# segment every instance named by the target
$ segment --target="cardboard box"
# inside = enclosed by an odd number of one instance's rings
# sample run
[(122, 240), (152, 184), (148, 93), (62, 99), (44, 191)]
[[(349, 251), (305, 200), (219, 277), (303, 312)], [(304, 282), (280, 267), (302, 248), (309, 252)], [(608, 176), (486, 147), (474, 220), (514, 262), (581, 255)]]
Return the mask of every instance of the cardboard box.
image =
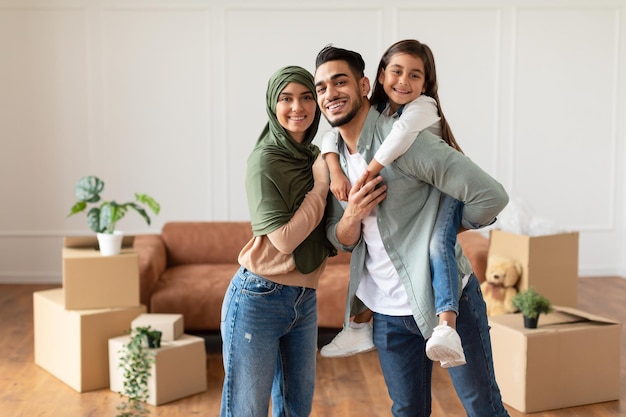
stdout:
[(493, 229), (490, 233), (489, 256), (494, 255), (501, 256), (517, 260), (522, 264), (523, 273), (518, 286), (519, 291), (533, 287), (541, 294), (548, 298), (554, 305), (577, 307), (578, 291), (578, 248), (579, 236), (578, 232), (574, 232), (540, 236), (529, 236), (515, 234)]
[(133, 328), (150, 326), (151, 328), (162, 332), (161, 341), (171, 341), (176, 340), (184, 334), (184, 322), (182, 314), (171, 314), (151, 313), (149, 314), (143, 314), (139, 316), (131, 323), (131, 327)]
[(64, 305), (64, 293), (61, 289), (34, 292), (33, 297), (34, 321), (34, 362), (77, 391), (82, 392), (105, 388), (109, 386), (108, 341), (111, 337), (127, 334), (133, 319), (146, 311), (145, 307), (140, 305), (132, 307), (84, 310), (65, 310)]
[[(63, 288), (65, 292), (65, 309), (86, 309), (135, 306), (140, 305), (138, 256), (132, 247), (124, 246), (120, 255), (110, 256), (102, 256), (97, 249), (97, 240), (95, 236), (89, 237), (66, 237), (62, 254), (63, 260)], [(126, 245), (132, 244), (132, 240), (127, 240)]]
[(489, 317), (495, 373), (505, 403), (524, 413), (528, 413), (620, 399), (621, 323), (567, 307), (555, 307), (555, 312), (540, 316), (538, 329), (524, 329), (522, 314), (514, 314)]
[[(206, 355), (204, 339), (200, 337), (185, 334), (174, 341), (162, 342), (161, 348), (153, 349), (155, 356), (155, 362), (152, 366), (148, 383), (149, 397), (147, 403), (156, 406), (205, 391), (207, 387), (206, 366)], [(123, 372), (119, 365), (119, 359), (123, 348), (130, 340), (130, 336), (122, 336), (109, 339), (110, 390), (118, 393), (123, 391)]]

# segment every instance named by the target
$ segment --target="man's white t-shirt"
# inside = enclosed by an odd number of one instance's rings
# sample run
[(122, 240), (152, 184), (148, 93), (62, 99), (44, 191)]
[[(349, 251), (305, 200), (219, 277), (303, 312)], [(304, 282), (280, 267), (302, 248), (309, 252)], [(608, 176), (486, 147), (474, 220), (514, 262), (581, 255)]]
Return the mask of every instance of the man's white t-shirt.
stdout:
[[(394, 316), (412, 315), (406, 291), (385, 249), (378, 227), (375, 208), (362, 222), (362, 230), (363, 238), (367, 246), (364, 275), (361, 279), (355, 295), (372, 311), (382, 314)], [(348, 169), (347, 176), (353, 185), (367, 168), (367, 163), (359, 153), (350, 154), (345, 145), (343, 151), (346, 158)]]

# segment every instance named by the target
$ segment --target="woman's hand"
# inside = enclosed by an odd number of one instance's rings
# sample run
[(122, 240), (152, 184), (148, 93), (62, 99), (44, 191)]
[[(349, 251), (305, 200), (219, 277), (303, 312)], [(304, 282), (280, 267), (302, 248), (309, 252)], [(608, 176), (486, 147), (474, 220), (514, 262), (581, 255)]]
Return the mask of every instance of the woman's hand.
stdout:
[(330, 183), (330, 176), (328, 168), (326, 163), (324, 159), (320, 153), (317, 158), (312, 167), (312, 171), (315, 182), (323, 183), (329, 185)]

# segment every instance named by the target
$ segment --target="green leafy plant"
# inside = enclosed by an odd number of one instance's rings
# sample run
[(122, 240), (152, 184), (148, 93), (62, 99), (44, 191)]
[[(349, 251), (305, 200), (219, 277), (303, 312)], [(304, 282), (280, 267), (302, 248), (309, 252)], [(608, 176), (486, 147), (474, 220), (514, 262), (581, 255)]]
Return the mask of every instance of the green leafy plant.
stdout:
[(115, 230), (117, 222), (123, 218), (129, 209), (133, 210), (143, 217), (147, 224), (150, 225), (151, 221), (146, 209), (146, 207), (156, 214), (160, 212), (160, 205), (151, 197), (145, 194), (135, 193), (135, 201), (123, 203), (118, 203), (115, 201), (101, 201), (101, 194), (104, 189), (104, 181), (95, 176), (86, 176), (79, 179), (75, 187), (75, 194), (78, 200), (72, 207), (67, 217), (84, 211), (90, 203), (98, 203), (87, 212), (87, 221), (90, 229), (97, 233), (105, 233), (112, 234)]
[(527, 290), (519, 292), (512, 300), (513, 305), (521, 312), (523, 316), (533, 319), (537, 319), (541, 313), (550, 313), (552, 310), (551, 302), (545, 297), (537, 292), (533, 287), (532, 287)]
[(150, 411), (144, 406), (149, 397), (148, 380), (151, 375), (151, 370), (152, 366), (155, 362), (155, 352), (150, 348), (151, 340), (158, 339), (156, 348), (160, 346), (161, 331), (153, 330), (150, 326), (133, 328), (130, 332), (130, 341), (124, 346), (120, 352), (120, 359), (119, 366), (123, 372), (123, 389), (120, 395), (125, 396), (125, 400), (117, 406), (118, 413), (116, 417), (138, 417), (147, 415)]

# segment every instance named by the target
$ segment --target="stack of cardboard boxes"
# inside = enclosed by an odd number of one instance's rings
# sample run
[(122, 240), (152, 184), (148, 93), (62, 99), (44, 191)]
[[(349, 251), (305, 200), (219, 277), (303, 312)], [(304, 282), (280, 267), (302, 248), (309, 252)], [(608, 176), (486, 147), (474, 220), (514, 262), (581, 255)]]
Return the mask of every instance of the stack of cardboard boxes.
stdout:
[[(154, 350), (155, 360), (152, 366), (148, 383), (149, 396), (147, 402), (155, 406), (163, 404), (194, 394), (205, 391), (207, 387), (206, 374), (206, 354), (204, 340), (200, 337), (184, 334), (183, 316), (179, 314), (142, 314), (131, 323), (131, 328), (148, 327), (162, 332), (161, 347)], [(125, 335), (109, 339), (110, 390), (117, 392), (123, 392), (123, 371), (119, 366), (124, 345), (130, 341), (130, 335)]]
[(116, 356), (123, 346), (115, 344), (128, 338), (130, 327), (149, 326), (163, 331), (164, 346), (156, 351), (157, 360), (151, 378), (152, 389), (151, 404), (157, 405), (206, 390), (206, 363), (204, 342), (202, 338), (183, 334), (183, 315), (156, 315), (146, 314), (146, 307), (140, 304), (138, 258), (132, 247), (132, 239), (127, 239), (119, 256), (102, 256), (98, 250), (95, 237), (67, 237), (62, 252), (63, 288), (35, 292), (33, 296), (34, 314), (34, 351), (35, 363), (77, 391), (84, 392), (111, 387), (118, 362), (113, 363), (112, 356)]
[(95, 237), (65, 238), (62, 255), (63, 269), (63, 288), (35, 292), (33, 296), (34, 312), (34, 362), (77, 391), (83, 392), (109, 387), (108, 339), (128, 332), (133, 319), (147, 310), (139, 302), (139, 279), (137, 254), (127, 245), (119, 255), (106, 257), (99, 254)]
[(540, 316), (538, 329), (524, 329), (521, 314), (494, 316), (490, 318), (495, 374), (505, 403), (523, 412), (527, 413), (620, 399), (621, 323), (576, 309), (578, 289), (578, 233), (563, 233), (534, 237), (493, 230), (490, 236), (489, 254), (512, 258), (522, 263), (523, 273), (518, 287), (520, 291), (533, 287), (552, 302), (555, 312)]

